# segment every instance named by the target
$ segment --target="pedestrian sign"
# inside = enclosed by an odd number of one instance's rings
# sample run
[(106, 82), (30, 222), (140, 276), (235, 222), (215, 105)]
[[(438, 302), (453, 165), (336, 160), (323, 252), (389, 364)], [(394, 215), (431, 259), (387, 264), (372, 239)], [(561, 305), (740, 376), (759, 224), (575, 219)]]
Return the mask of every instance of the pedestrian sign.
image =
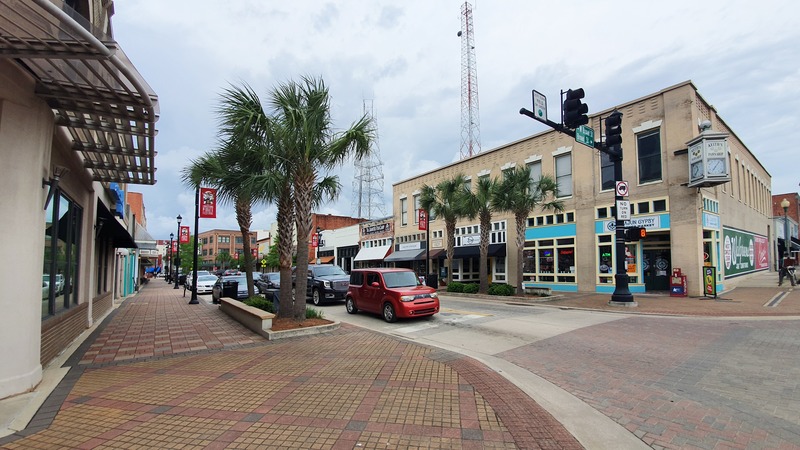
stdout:
[(547, 123), (547, 108), (546, 97), (542, 94), (535, 90), (532, 90), (534, 114), (536, 119), (543, 122)]

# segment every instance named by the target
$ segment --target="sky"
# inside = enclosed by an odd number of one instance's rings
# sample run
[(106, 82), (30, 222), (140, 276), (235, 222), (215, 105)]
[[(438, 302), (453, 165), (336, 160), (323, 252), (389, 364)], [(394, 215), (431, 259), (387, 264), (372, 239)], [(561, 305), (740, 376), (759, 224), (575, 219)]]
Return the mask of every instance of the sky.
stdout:
[[(125, 0), (116, 2), (112, 25), (115, 39), (159, 98), (159, 112), (155, 186), (129, 185), (129, 191), (144, 193), (148, 232), (156, 239), (169, 239), (169, 233), (177, 233), (176, 215), (194, 228), (194, 193), (179, 181), (183, 167), (217, 146), (217, 108), (223, 89), (247, 83), (265, 100), (277, 85), (309, 76), (322, 78), (330, 89), (334, 129), (345, 130), (371, 105), (378, 127), (378, 146), (383, 164), (385, 216), (391, 215), (392, 184), (458, 160), (461, 140), (461, 0), (353, 0), (332, 2), (252, 0)], [(547, 95), (549, 117), (558, 117), (560, 90), (583, 87), (591, 114), (689, 80), (770, 173), (773, 194), (800, 192), (800, 152), (789, 143), (800, 124), (800, 14), (800, 3), (795, 0), (607, 1), (472, 0), (480, 118), (481, 147), (484, 152), (547, 130), (546, 126), (518, 114), (520, 107), (531, 109), (531, 89)], [(319, 208), (316, 213), (355, 216), (352, 165), (336, 170), (343, 188), (338, 199)], [(216, 219), (200, 219), (200, 231), (238, 228), (232, 206), (222, 205)], [(254, 205), (252, 230), (268, 229), (275, 220), (275, 205)]]

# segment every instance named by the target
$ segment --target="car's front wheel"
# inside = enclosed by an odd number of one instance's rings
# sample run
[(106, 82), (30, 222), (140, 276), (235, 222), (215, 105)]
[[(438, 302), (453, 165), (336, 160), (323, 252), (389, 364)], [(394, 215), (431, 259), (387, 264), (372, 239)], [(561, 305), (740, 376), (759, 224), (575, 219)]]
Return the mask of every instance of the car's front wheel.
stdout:
[(312, 291), (312, 301), (315, 306), (320, 306), (322, 302), (322, 300), (320, 296), (320, 293), (318, 289), (314, 288)]
[(383, 305), (383, 317), (386, 322), (391, 323), (396, 322), (397, 319), (394, 308), (391, 303), (388, 302)]
[(346, 309), (349, 314), (356, 314), (358, 311), (358, 309), (353, 298), (348, 296), (346, 299)]

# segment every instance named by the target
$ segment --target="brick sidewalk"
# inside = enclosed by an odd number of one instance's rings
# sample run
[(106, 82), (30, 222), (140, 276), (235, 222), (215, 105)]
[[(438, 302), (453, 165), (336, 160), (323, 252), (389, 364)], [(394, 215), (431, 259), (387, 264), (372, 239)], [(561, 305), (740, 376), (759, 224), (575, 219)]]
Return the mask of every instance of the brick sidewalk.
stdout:
[(119, 307), (69, 360), (72, 369), (26, 429), (0, 440), (3, 449), (44, 448), (334, 448), (582, 448), (578, 442), (551, 415), (505, 378), (472, 359), (447, 351), (425, 347), (348, 325), (332, 333), (272, 342), (250, 332), (208, 304), (188, 305), (182, 293), (156, 281)]

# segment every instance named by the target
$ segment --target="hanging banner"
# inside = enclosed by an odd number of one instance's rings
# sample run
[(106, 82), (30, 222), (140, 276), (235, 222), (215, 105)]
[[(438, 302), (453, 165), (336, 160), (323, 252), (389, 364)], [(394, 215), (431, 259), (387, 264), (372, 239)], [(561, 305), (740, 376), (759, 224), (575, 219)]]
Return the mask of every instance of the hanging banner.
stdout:
[(172, 252), (175, 253), (177, 252), (178, 248), (178, 241), (173, 241), (172, 244)]
[(312, 234), (312, 237), (311, 246), (314, 248), (318, 247), (318, 234)]
[(190, 241), (190, 227), (188, 226), (181, 226), (180, 229), (180, 237), (179, 242), (182, 244), (191, 242)]
[(200, 199), (201, 203), (200, 208), (200, 218), (216, 218), (216, 204), (217, 200), (216, 189), (208, 188), (204, 188), (200, 187)]
[(418, 220), (419, 228), (417, 228), (421, 231), (427, 230), (427, 215), (425, 210), (420, 209), (419, 211), (418, 209)]

